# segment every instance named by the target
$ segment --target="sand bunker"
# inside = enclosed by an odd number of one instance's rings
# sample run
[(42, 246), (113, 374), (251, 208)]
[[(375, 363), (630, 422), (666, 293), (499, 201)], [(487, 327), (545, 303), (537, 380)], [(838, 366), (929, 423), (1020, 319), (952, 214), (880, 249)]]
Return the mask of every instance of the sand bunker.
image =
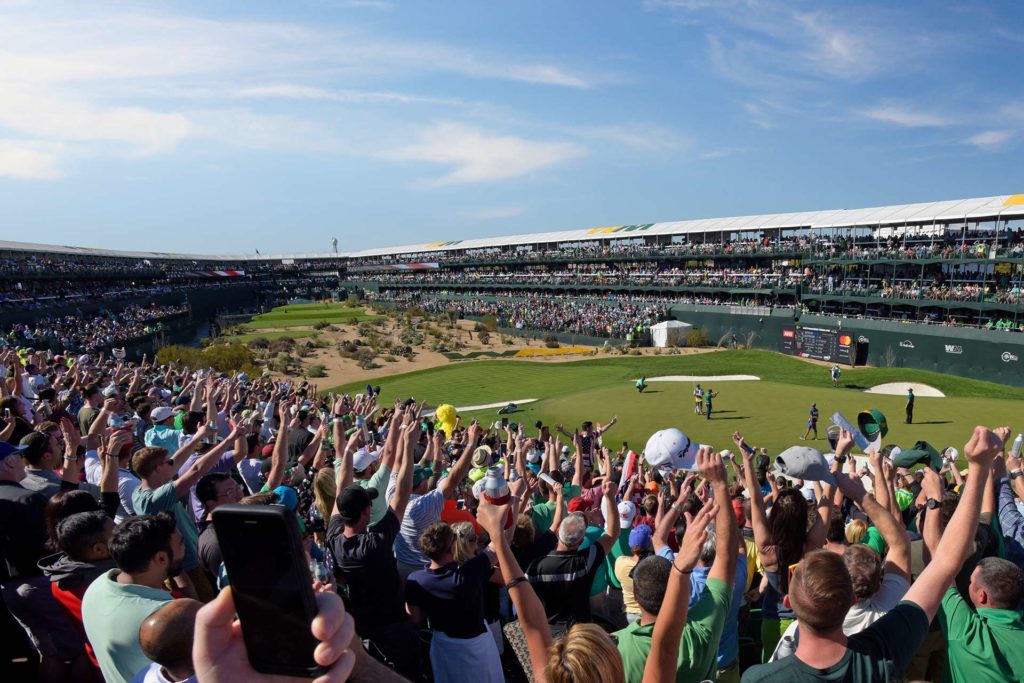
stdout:
[(913, 382), (894, 382), (877, 385), (865, 390), (865, 393), (906, 396), (908, 388), (912, 388), (916, 396), (921, 397), (946, 397), (943, 392), (931, 386), (925, 384)]
[[(709, 382), (736, 381), (756, 381), (760, 379), (759, 377), (750, 375), (731, 375), (709, 376), (673, 375), (671, 376), (664, 376), (650, 377), (646, 378), (646, 382)], [(637, 381), (634, 378), (633, 382)]]
[[(456, 412), (469, 412), (495, 408), (501, 408), (506, 406), (510, 403), (521, 405), (535, 402), (540, 399), (532, 398), (523, 399), (499, 402), (479, 405), (465, 406), (456, 406)], [(424, 413), (425, 416), (430, 416), (434, 414), (435, 410), (431, 410)]]

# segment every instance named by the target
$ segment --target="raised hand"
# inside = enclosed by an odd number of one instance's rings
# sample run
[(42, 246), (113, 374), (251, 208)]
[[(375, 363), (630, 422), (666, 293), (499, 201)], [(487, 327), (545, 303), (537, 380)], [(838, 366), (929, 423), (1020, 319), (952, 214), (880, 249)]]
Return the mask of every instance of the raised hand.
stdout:
[[(844, 476), (840, 474), (836, 478), (839, 489), (847, 498), (859, 503), (864, 497), (867, 494), (862, 481), (859, 477)], [(879, 472), (879, 480), (881, 480), (881, 476)]]
[(928, 499), (934, 499), (940, 501), (944, 500), (945, 490), (945, 479), (928, 467), (922, 469), (924, 473), (922, 484), (922, 490)]
[(991, 430), (982, 426), (977, 426), (971, 438), (965, 446), (964, 451), (965, 456), (970, 463), (986, 467), (990, 466), (993, 460), (1003, 449), (1003, 441)]
[(696, 459), (698, 470), (707, 482), (713, 485), (720, 484), (728, 485), (728, 477), (721, 454), (715, 453), (711, 447), (706, 446), (702, 446), (698, 451)]
[(674, 564), (680, 571), (690, 572), (696, 564), (699, 558), (701, 550), (707, 538), (707, 528), (714, 519), (718, 511), (717, 503), (712, 502), (701, 509), (687, 526), (685, 534), (680, 545), (680, 549), (675, 558)]

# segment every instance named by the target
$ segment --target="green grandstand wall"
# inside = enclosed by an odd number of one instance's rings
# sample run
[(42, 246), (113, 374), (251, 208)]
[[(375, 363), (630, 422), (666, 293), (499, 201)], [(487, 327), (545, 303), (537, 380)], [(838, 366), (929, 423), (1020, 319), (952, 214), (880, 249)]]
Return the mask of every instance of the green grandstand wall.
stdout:
[(742, 311), (737, 307), (730, 311), (719, 307), (688, 305), (678, 305), (670, 309), (673, 317), (703, 329), (715, 343), (735, 335), (738, 344), (779, 351), (784, 330), (794, 329), (796, 325), (813, 326), (849, 335), (857, 348), (858, 356), (869, 365), (880, 367), (903, 367), (928, 370), (959, 376), (986, 380), (1014, 386), (1024, 386), (1024, 333), (863, 319), (842, 319), (804, 314), (796, 318), (792, 309), (756, 310)]

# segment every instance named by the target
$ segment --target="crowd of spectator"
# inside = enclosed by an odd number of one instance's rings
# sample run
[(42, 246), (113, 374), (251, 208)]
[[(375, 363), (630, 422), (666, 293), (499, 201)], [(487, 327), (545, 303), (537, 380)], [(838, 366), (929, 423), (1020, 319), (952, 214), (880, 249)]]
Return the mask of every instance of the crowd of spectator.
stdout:
[(499, 326), (520, 330), (564, 332), (603, 338), (642, 340), (648, 334), (651, 326), (668, 318), (668, 306), (663, 302), (638, 300), (631, 298), (609, 298), (597, 300), (573, 299), (557, 297), (502, 298), (495, 300), (476, 298), (449, 299), (414, 295), (394, 296), (386, 292), (383, 299), (402, 308), (418, 307), (431, 314), (445, 314), (451, 311), (460, 317), (472, 316), (477, 317), (494, 316)]
[(12, 326), (8, 334), (0, 338), (0, 343), (6, 346), (25, 346), (83, 353), (91, 352), (143, 338), (165, 329), (163, 319), (190, 313), (187, 304), (153, 305), (148, 306), (130, 305), (116, 311), (104, 310), (94, 313), (40, 318), (31, 323), (17, 323)]
[[(1015, 681), (1024, 673), (1024, 471), (1009, 428), (974, 428), (959, 453), (920, 442), (902, 452), (887, 445), (854, 457), (854, 435), (840, 430), (831, 454), (802, 443), (781, 453), (778, 468), (754, 440), (735, 432), (731, 443), (697, 447), (699, 436), (662, 431), (639, 453), (614, 438), (618, 422), (523, 426), (433, 417), (411, 399), (383, 405), (375, 387), (355, 395), (320, 394), (315, 385), (169, 365), (125, 363), (96, 354), (64, 359), (37, 350), (0, 350), (0, 583), (4, 607), (23, 629), (36, 654), (35, 680), (206, 682), (264, 680), (253, 668), (235, 616), (236, 594), (214, 511), (229, 503), (271, 507), (298, 518), (302, 549), (295, 561), (312, 586), (319, 617), (310, 624), (246, 623), (269, 642), (285, 628), (307, 628), (320, 644), (313, 656), (329, 681), (628, 683), (660, 681)], [(257, 568), (290, 551), (265, 540), (242, 549)], [(299, 589), (275, 584), (270, 594)]]

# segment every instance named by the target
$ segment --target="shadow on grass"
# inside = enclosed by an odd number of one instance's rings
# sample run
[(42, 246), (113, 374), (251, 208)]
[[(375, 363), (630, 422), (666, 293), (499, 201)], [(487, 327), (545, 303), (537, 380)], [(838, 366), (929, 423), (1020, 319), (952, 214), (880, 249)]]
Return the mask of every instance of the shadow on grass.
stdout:
[(945, 420), (947, 421), (916, 421), (911, 424), (913, 425), (935, 425), (948, 424), (952, 424), (952, 421)]

